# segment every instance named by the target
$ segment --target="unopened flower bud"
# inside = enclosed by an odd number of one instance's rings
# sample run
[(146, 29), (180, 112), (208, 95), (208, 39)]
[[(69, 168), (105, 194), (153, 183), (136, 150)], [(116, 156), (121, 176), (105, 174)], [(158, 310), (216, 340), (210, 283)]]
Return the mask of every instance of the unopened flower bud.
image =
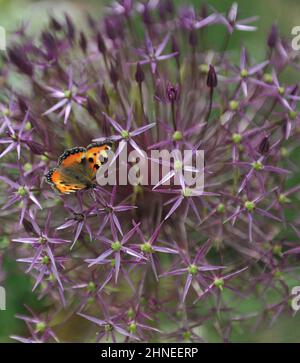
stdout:
[(147, 25), (151, 25), (152, 23), (152, 19), (148, 5), (146, 5), (145, 4), (144, 9), (142, 13), (142, 18), (143, 22)]
[(116, 68), (112, 66), (111, 70), (110, 71), (110, 78), (112, 83), (115, 84), (119, 81), (119, 76), (117, 71)]
[(97, 33), (97, 43), (98, 49), (100, 53), (105, 54), (106, 52), (106, 46), (102, 36), (100, 33)]
[(210, 88), (215, 88), (217, 85), (217, 77), (214, 66), (210, 65), (209, 68), (209, 70), (207, 76), (207, 86)]
[(80, 32), (79, 43), (80, 46), (83, 52), (86, 53), (87, 49), (87, 41), (85, 36), (83, 32)]
[(8, 49), (8, 55), (11, 62), (23, 73), (31, 77), (33, 74), (33, 67), (31, 63), (29, 61), (26, 56), (26, 53), (22, 47), (16, 46), (15, 47)]
[(94, 100), (89, 96), (87, 96), (87, 100), (86, 107), (87, 105), (87, 110), (91, 116), (95, 116), (96, 112), (96, 107), (97, 107)]
[(28, 109), (28, 107), (24, 99), (20, 97), (18, 99), (18, 103), (20, 110), (24, 113), (26, 113)]
[(75, 35), (75, 27), (72, 20), (71, 19), (67, 14), (65, 14), (65, 18), (67, 29), (67, 35), (70, 42), (72, 43), (74, 39)]
[(264, 155), (267, 154), (270, 148), (270, 145), (268, 136), (265, 136), (261, 141), (259, 145), (259, 150), (260, 154)]
[(43, 154), (45, 151), (45, 146), (35, 141), (31, 140), (27, 140), (26, 143), (27, 145), (34, 154), (39, 155)]
[(105, 20), (105, 24), (106, 32), (107, 36), (112, 40), (115, 40), (116, 38), (116, 31), (113, 20), (109, 18), (106, 18)]
[(278, 31), (277, 26), (273, 24), (267, 40), (267, 43), (270, 48), (274, 48), (277, 42), (278, 38)]
[(51, 17), (50, 22), (50, 28), (51, 28), (56, 31), (60, 31), (62, 28), (61, 24), (55, 19), (56, 18)]
[(138, 84), (140, 84), (144, 81), (145, 77), (143, 70), (139, 62), (138, 61), (135, 75), (135, 79)]
[(167, 95), (169, 102), (173, 103), (178, 101), (179, 99), (179, 87), (178, 85), (174, 86), (173, 85), (169, 83), (167, 86)]

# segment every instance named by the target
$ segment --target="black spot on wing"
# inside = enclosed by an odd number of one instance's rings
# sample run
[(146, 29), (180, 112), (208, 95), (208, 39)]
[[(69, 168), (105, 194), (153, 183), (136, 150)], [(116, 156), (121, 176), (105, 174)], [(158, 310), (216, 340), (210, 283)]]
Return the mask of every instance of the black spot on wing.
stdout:
[(108, 157), (103, 155), (102, 156), (101, 154), (99, 159), (101, 163), (102, 164), (106, 163), (108, 161)]

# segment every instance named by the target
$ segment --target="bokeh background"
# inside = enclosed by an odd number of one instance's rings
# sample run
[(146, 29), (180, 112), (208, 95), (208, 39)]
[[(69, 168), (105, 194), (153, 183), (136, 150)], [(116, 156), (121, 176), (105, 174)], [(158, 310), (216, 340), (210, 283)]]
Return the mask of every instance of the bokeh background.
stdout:
[[(26, 23), (27, 29), (31, 35), (38, 37), (41, 29), (47, 26), (49, 15), (54, 15), (60, 19), (67, 12), (81, 27), (85, 27), (85, 13), (91, 13), (95, 19), (103, 16), (106, 6), (111, 2), (104, 0), (74, 0), (70, 1), (50, 0), (0, 0), (0, 25), (6, 29), (7, 35), (7, 43), (9, 47), (10, 33)], [(253, 57), (260, 61), (264, 59), (266, 48), (266, 38), (272, 24), (277, 24), (282, 35), (287, 39), (292, 39), (291, 30), (294, 26), (300, 25), (300, 0), (238, 0), (241, 18), (258, 14), (260, 18), (257, 24), (259, 28), (255, 33), (235, 32), (228, 49), (238, 56), (241, 45), (245, 44)], [(7, 294), (7, 311), (0, 311), (0, 342), (11, 342), (10, 334), (26, 335), (24, 323), (15, 318), (15, 313), (25, 313), (25, 304), (38, 311), (46, 309), (45, 305), (37, 300), (35, 295), (31, 293), (31, 283), (27, 277), (12, 260), (7, 251), (8, 240), (0, 235), (0, 268), (4, 273), (0, 275), (0, 284), (6, 288)], [(273, 326), (263, 325), (255, 332), (249, 327), (234, 331), (233, 341), (238, 342), (300, 342), (300, 312), (294, 318), (282, 316)], [(232, 4), (232, 0), (210, 0), (205, 3), (221, 12), (226, 12)], [(208, 29), (212, 48), (217, 47), (221, 44), (220, 31), (216, 27), (212, 27)], [(177, 5), (192, 4), (198, 6), (205, 1), (197, 0), (173, 0)], [(253, 310), (258, 307), (260, 302), (254, 300), (245, 302), (244, 310)], [(217, 339), (214, 335), (213, 328), (201, 334), (210, 341)], [(286, 75), (287, 80), (292, 77), (294, 81), (300, 78), (298, 73)], [(300, 182), (300, 173), (290, 182), (292, 186)], [(292, 155), (293, 160), (300, 166), (299, 156)], [(68, 331), (73, 327), (67, 327), (65, 334), (67, 339)]]

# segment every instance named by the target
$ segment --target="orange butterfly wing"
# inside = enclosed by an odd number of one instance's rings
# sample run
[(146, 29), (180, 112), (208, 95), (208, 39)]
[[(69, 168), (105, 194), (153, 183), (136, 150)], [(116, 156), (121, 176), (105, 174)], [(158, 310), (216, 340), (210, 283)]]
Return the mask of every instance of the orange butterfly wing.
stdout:
[(89, 164), (92, 169), (94, 174), (96, 174), (97, 170), (99, 169), (101, 165), (107, 161), (108, 155), (107, 153), (110, 149), (111, 151), (112, 143), (108, 141), (104, 141), (106, 142), (97, 142), (90, 144), (87, 148), (86, 157)]
[(59, 192), (63, 194), (68, 194), (73, 193), (86, 187), (84, 184), (78, 183), (72, 183), (74, 182), (69, 183), (64, 180), (64, 177), (59, 168), (54, 168), (49, 171), (46, 175), (46, 181), (54, 188)]
[(86, 188), (85, 184), (73, 178), (68, 177), (66, 178), (65, 170), (70, 169), (79, 164), (86, 158), (86, 149), (82, 147), (77, 147), (75, 148), (66, 150), (58, 159), (58, 164), (57, 168), (51, 169), (46, 175), (46, 181), (53, 187), (58, 191), (63, 194), (67, 194), (75, 192), (82, 189)]
[(82, 159), (86, 157), (86, 149), (83, 147), (76, 147), (74, 148), (65, 150), (65, 152), (59, 157), (58, 161), (58, 165), (64, 167), (69, 167), (75, 164), (75, 163), (79, 163), (83, 160)]

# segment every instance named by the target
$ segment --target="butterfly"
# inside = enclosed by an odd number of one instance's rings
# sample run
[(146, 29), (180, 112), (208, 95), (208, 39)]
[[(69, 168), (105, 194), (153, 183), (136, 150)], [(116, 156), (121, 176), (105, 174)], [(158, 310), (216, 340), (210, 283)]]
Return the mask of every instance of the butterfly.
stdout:
[(65, 150), (63, 154), (59, 157), (57, 166), (49, 170), (45, 176), (47, 183), (51, 185), (57, 191), (62, 194), (69, 194), (80, 190), (92, 188), (95, 186), (95, 179), (97, 171), (101, 166), (104, 163), (108, 160), (108, 153), (112, 146), (112, 142), (108, 140), (101, 142), (94, 142), (86, 147), (77, 147)]

